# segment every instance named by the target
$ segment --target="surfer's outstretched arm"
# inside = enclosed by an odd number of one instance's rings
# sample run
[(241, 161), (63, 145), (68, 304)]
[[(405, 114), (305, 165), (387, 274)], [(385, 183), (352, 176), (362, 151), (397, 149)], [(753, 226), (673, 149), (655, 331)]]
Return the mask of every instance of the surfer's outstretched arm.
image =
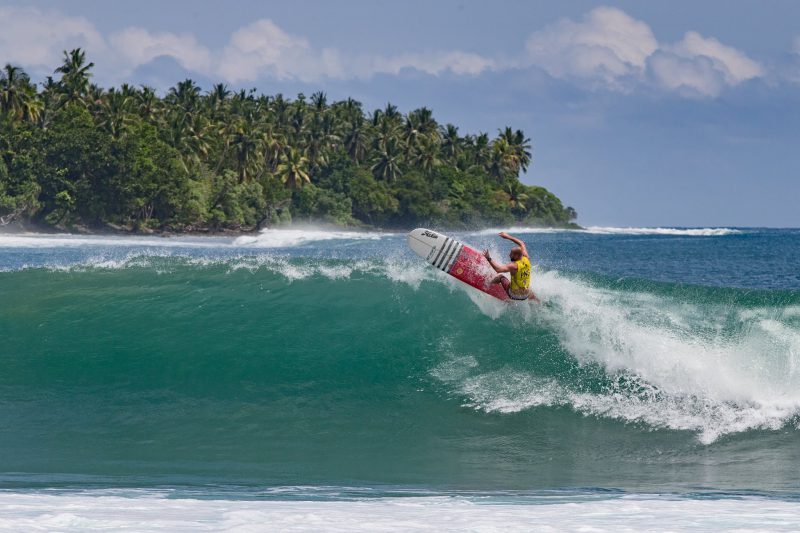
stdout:
[(499, 235), (502, 238), (509, 240), (515, 244), (520, 247), (524, 256), (528, 257), (528, 252), (525, 243), (520, 239), (512, 236), (505, 232), (500, 232)]

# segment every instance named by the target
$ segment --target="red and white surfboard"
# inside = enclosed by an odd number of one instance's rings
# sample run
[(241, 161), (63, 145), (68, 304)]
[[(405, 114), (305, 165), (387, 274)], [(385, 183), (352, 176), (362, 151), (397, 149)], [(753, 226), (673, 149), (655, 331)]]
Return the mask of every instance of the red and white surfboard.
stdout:
[(511, 300), (501, 285), (489, 283), (496, 274), (480, 252), (452, 238), (434, 231), (422, 228), (418, 228), (408, 233), (408, 245), (415, 253), (432, 265), (459, 280), (483, 292), (502, 300)]

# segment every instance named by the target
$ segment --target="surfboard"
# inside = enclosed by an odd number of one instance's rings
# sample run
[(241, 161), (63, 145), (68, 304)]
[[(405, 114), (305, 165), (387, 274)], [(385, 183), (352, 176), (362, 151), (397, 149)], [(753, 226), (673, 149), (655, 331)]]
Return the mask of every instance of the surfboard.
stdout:
[(453, 238), (434, 231), (419, 227), (408, 234), (408, 244), (412, 251), (424, 259), (430, 264), (457, 279), (483, 292), (501, 300), (511, 300), (501, 285), (491, 283), (491, 279), (497, 275), (480, 252)]

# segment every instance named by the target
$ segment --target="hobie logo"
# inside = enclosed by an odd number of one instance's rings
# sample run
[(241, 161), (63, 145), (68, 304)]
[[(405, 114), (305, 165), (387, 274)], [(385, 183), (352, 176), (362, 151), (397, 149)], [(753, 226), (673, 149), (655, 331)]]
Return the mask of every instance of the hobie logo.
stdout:
[(423, 231), (422, 235), (425, 236), (435, 239), (438, 238), (438, 234), (432, 232), (427, 230), (426, 230), (424, 231)]

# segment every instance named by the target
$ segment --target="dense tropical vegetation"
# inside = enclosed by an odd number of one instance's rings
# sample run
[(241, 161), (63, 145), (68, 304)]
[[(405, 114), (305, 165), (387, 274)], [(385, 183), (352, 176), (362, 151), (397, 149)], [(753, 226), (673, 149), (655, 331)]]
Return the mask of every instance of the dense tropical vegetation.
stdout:
[(577, 213), (545, 189), (522, 184), (517, 177), (531, 165), (531, 144), (522, 131), (505, 128), (492, 140), (486, 133), (462, 136), (453, 124), (440, 125), (425, 107), (402, 114), (391, 104), (367, 114), (356, 100), (329, 102), (323, 92), (290, 100), (280, 96), (256, 95), (254, 90), (233, 92), (221, 83), (204, 93), (191, 79), (180, 82), (162, 97), (149, 87), (122, 86), (105, 90), (91, 83), (93, 65), (80, 49), (64, 52), (63, 64), (39, 88), (21, 68), (6, 64), (0, 75), (0, 226), (13, 222), (62, 228), (93, 228), (191, 230), (248, 229), (300, 220), (320, 220), (342, 225), (407, 226), (423, 223), (454, 227), (520, 222), (542, 225), (569, 225)]

